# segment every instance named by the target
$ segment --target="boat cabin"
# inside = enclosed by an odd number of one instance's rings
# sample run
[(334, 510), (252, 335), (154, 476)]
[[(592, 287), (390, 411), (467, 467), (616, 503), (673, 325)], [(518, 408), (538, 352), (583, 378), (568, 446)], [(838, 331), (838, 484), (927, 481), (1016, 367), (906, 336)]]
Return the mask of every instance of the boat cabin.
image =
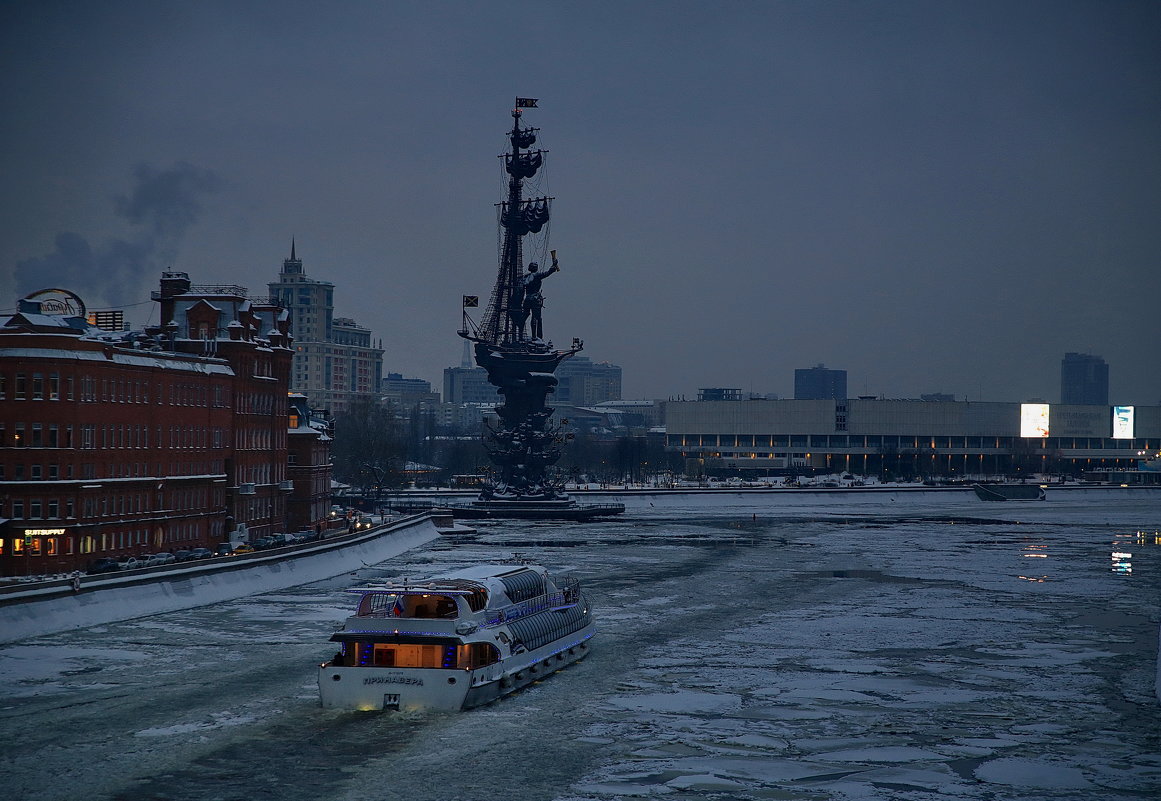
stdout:
[(492, 643), (484, 642), (464, 643), (455, 639), (409, 638), (404, 635), (394, 636), (389, 639), (336, 635), (331, 639), (341, 641), (341, 649), (332, 662), (334, 666), (365, 667), (432, 668), (470, 670), (494, 664), (500, 660), (499, 650)]

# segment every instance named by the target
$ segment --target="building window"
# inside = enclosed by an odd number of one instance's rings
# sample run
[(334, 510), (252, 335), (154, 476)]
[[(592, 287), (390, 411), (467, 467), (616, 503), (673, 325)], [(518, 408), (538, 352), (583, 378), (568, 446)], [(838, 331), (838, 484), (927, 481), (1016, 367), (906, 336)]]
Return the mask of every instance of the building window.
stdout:
[(14, 400), (26, 400), (26, 375), (23, 373), (15, 373), (14, 392)]

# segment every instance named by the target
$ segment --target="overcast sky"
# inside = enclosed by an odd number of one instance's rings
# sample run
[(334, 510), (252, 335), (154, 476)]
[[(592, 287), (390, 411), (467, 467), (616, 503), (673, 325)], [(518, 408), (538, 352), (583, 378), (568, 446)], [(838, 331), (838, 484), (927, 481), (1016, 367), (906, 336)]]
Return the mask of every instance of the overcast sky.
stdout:
[(335, 282), (336, 314), (355, 318), (384, 340), (384, 369), (442, 384), (442, 368), (461, 362), (460, 295), (489, 295), (496, 271), (495, 211), (502, 183), (496, 155), (504, 150), (514, 96), (540, 98), (525, 122), (541, 128), (555, 204), (550, 237), (564, 271), (546, 283), (545, 334), (561, 345), (581, 336), (587, 357), (623, 366), (625, 398), (693, 396), (701, 386), (793, 395), (793, 369), (821, 363), (848, 371), (848, 393), (900, 397), (940, 391), (971, 400), (1059, 400), (1059, 364), (1066, 350), (1098, 354), (1109, 362), (1112, 403), (1161, 404), (1159, 327), (1161, 211), (1161, 2), (499, 2), (33, 2), (0, 4), (0, 170), (4, 187), (0, 232), (0, 307), (42, 286), (72, 288), (94, 307), (126, 307), (134, 321), (146, 322), (161, 269), (186, 270), (195, 283), (236, 282), (264, 295), (295, 239), (309, 277)]

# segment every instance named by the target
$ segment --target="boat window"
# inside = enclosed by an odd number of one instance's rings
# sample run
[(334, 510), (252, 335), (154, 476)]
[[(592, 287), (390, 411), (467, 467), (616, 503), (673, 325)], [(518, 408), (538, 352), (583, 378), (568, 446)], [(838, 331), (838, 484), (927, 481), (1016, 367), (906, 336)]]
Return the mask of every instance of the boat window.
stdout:
[(397, 613), (396, 616), (415, 618), (440, 618), (453, 619), (457, 617), (457, 606), (453, 597), (427, 594), (429, 595), (407, 596), (403, 598), (402, 613)]
[(494, 644), (483, 642), (475, 642), (459, 646), (457, 667), (464, 669), (474, 669), (493, 664), (499, 661), (500, 653)]
[(358, 642), (356, 646), (355, 665), (366, 667), (435, 668), (456, 668), (458, 659), (457, 646)]
[(477, 612), (487, 607), (488, 599), (487, 589), (481, 587), (472, 587), (470, 595), (466, 596), (469, 607), (473, 612)]
[(358, 609), (358, 616), (365, 617), (434, 618), (454, 619), (458, 618), (458, 607), (454, 596), (428, 594), (420, 595), (376, 593), (369, 593), (363, 596)]

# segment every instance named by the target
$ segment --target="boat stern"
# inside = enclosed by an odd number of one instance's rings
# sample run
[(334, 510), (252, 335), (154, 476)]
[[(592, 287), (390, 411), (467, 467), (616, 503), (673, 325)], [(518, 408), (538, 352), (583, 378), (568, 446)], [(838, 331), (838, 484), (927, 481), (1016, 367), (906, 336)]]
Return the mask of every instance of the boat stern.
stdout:
[(322, 707), (363, 711), (384, 710), (418, 710), (457, 711), (462, 709), (471, 681), (471, 672), (464, 670), (450, 670), (419, 668), (378, 668), (338, 666), (326, 662), (319, 667), (318, 683)]

